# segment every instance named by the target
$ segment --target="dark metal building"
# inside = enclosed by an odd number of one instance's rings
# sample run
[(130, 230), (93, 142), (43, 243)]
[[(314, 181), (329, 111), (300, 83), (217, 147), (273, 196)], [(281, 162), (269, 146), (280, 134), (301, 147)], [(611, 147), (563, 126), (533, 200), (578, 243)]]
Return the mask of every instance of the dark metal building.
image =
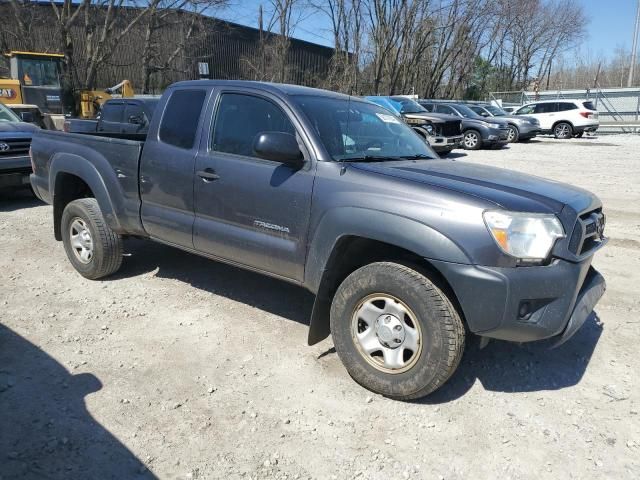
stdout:
[[(150, 93), (160, 92), (168, 85), (179, 80), (200, 78), (197, 64), (206, 62), (209, 72), (209, 78), (283, 80), (290, 83), (312, 86), (320, 86), (326, 77), (334, 49), (295, 39), (290, 39), (286, 57), (284, 79), (269, 78), (270, 72), (264, 70), (265, 47), (280, 38), (276, 35), (261, 32), (257, 29), (205, 16), (198, 16), (194, 31), (189, 34), (189, 28), (194, 14), (186, 12), (172, 12), (170, 21), (154, 33), (153, 49), (154, 63), (163, 65), (150, 75), (148, 83)], [(11, 7), (7, 2), (0, 2), (0, 51), (19, 50), (50, 52), (60, 52), (61, 43), (54, 12), (49, 2), (33, 3), (29, 7), (27, 26), (30, 34), (26, 35), (18, 31)], [(124, 79), (130, 80), (137, 92), (141, 90), (145, 77), (143, 57), (144, 40), (147, 26), (145, 21), (141, 21), (121, 38), (112, 54), (98, 69), (95, 87), (102, 88), (114, 85)], [(80, 84), (88, 64), (86, 26), (81, 18), (70, 31), (73, 39), (76, 76)], [(112, 34), (113, 39), (123, 31), (130, 17), (136, 14), (136, 8), (127, 8)], [(0, 75), (8, 75), (7, 66), (0, 62)], [(168, 58), (172, 59), (169, 64), (165, 64)]]

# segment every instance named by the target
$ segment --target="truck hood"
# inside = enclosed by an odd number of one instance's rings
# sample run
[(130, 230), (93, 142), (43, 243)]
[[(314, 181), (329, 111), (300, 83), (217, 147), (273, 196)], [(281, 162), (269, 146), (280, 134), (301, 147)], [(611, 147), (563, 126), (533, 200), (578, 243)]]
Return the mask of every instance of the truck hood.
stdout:
[(402, 116), (410, 120), (424, 120), (429, 121), (433, 123), (441, 124), (450, 121), (457, 121), (461, 120), (457, 117), (452, 115), (433, 114), (424, 112), (426, 113), (416, 113), (402, 114)]
[(422, 161), (396, 161), (352, 164), (355, 168), (412, 181), (452, 190), (486, 200), (508, 210), (521, 211), (536, 213), (552, 213), (559, 214), (567, 204), (577, 213), (600, 207), (600, 202), (596, 196), (586, 190), (563, 183), (505, 169), (449, 160), (424, 160)]
[(13, 134), (14, 133), (19, 133), (23, 134), (27, 133), (30, 134), (40, 129), (34, 125), (28, 123), (20, 122), (0, 122), (0, 135), (7, 133)]

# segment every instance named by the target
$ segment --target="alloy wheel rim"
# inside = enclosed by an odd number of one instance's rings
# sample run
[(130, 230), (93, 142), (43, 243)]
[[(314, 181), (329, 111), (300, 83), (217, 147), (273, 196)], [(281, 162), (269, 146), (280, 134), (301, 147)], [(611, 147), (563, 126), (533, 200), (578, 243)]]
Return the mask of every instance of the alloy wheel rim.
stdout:
[(510, 128), (509, 126), (508, 138), (508, 142), (512, 142), (514, 140), (516, 132), (515, 133), (515, 128), (511, 126)]
[(413, 311), (402, 301), (390, 294), (377, 293), (368, 296), (358, 303), (352, 315), (351, 326), (352, 337), (358, 351), (365, 360), (376, 369), (385, 373), (394, 374), (402, 373), (412, 368), (420, 356), (422, 349), (423, 341), (421, 328)]
[(84, 264), (88, 264), (92, 260), (94, 251), (94, 245), (91, 233), (85, 221), (78, 217), (77, 217), (72, 220), (69, 228), (70, 242), (74, 254), (78, 261)]
[(562, 125), (558, 125), (556, 128), (556, 134), (560, 137), (566, 137), (568, 134), (568, 126), (563, 124)]
[(477, 137), (474, 133), (469, 133), (465, 135), (465, 144), (468, 148), (472, 148), (476, 146), (478, 141)]

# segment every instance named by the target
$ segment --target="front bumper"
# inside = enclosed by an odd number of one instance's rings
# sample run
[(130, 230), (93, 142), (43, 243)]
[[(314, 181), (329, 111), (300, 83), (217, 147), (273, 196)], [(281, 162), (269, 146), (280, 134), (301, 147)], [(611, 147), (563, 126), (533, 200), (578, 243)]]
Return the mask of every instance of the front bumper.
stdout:
[(461, 146), (463, 139), (463, 135), (448, 137), (440, 136), (432, 136), (427, 139), (431, 147), (437, 152), (445, 151), (449, 151), (455, 148), (459, 148)]
[(21, 156), (4, 157), (0, 157), (0, 188), (21, 186), (29, 184), (29, 176), (31, 172), (31, 165), (29, 156), (19, 155)]
[(492, 145), (504, 143), (507, 143), (508, 139), (508, 129), (489, 128), (486, 133), (483, 131), (483, 145)]
[(540, 125), (528, 124), (524, 124), (522, 125), (518, 125), (519, 131), (519, 135), (521, 139), (533, 138), (541, 133)]
[(547, 266), (503, 268), (456, 264), (446, 262), (432, 261), (451, 285), (472, 333), (492, 338), (518, 342), (525, 342), (557, 337), (558, 345), (569, 339), (585, 321), (604, 292), (605, 284), (603, 277), (592, 267), (590, 257), (579, 263), (557, 260)]

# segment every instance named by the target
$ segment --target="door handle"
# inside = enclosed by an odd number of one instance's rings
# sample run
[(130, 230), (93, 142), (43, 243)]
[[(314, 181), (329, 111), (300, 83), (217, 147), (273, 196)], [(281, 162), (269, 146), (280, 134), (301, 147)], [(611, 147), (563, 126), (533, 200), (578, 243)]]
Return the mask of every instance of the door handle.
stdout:
[(197, 175), (202, 178), (203, 181), (207, 182), (211, 182), (220, 178), (220, 176), (216, 174), (214, 170), (210, 168), (205, 168), (207, 169), (201, 170), (196, 172)]

